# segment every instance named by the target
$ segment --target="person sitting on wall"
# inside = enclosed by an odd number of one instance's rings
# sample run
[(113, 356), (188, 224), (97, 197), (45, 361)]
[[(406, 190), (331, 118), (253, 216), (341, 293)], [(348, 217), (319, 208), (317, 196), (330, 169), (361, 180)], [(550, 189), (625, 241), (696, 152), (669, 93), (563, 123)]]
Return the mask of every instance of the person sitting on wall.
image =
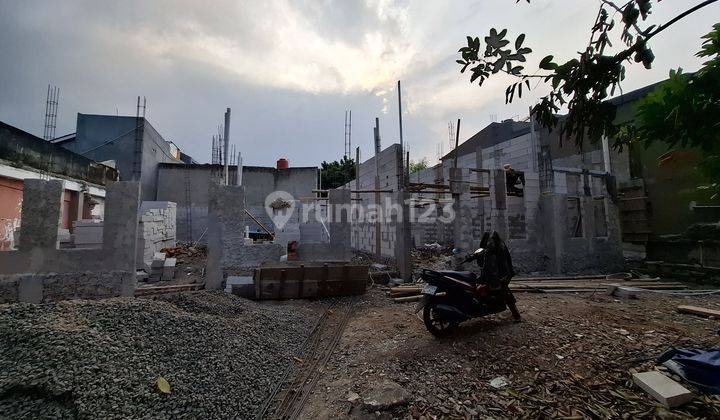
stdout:
[(506, 174), (506, 187), (508, 195), (523, 196), (525, 182), (524, 173), (516, 171), (512, 168), (510, 164), (505, 164), (503, 168)]

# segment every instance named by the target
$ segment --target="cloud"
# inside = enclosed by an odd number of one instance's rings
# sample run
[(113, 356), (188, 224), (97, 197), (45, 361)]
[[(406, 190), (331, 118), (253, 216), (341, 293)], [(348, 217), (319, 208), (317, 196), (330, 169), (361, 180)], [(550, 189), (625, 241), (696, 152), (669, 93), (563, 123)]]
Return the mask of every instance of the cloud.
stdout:
[[(248, 164), (272, 164), (281, 154), (290, 158), (292, 164), (309, 165), (339, 158), (343, 151), (343, 119), (345, 109), (353, 109), (353, 142), (367, 154), (372, 150), (372, 127), (379, 116), (384, 147), (398, 140), (396, 80), (403, 80), (404, 138), (411, 146), (412, 159), (435, 156), (437, 142), (447, 143), (447, 122), (462, 118), (462, 138), (468, 137), (491, 121), (491, 113), (499, 119), (524, 115), (542, 89), (510, 105), (503, 104), (507, 79), (495, 78), (480, 88), (471, 85), (453, 61), (466, 35), (482, 35), (491, 27), (508, 27), (511, 34), (527, 33), (527, 43), (535, 50), (526, 67), (533, 68), (542, 56), (570, 57), (587, 42), (587, 31), (595, 15), (595, 3), (554, 0), (534, 0), (530, 5), (504, 0), (433, 2), (421, 0), (268, 0), (264, 1), (238, 0), (171, 0), (108, 2), (81, 0), (57, 2), (0, 0), (0, 119), (36, 134), (42, 133), (45, 93), (48, 82), (61, 87), (58, 134), (74, 131), (76, 113), (134, 114), (135, 95), (148, 96), (150, 120), (160, 132), (200, 160), (209, 159), (209, 141), (227, 106), (233, 107), (233, 137)], [(658, 60), (651, 72), (634, 66), (628, 70), (626, 91), (663, 78), (671, 67), (697, 68), (698, 60), (693, 57), (700, 35), (709, 30), (714, 16), (710, 13), (695, 15), (673, 26), (672, 36), (659, 35), (653, 41)], [(666, 21), (683, 6), (663, 1), (652, 16), (658, 21)]]

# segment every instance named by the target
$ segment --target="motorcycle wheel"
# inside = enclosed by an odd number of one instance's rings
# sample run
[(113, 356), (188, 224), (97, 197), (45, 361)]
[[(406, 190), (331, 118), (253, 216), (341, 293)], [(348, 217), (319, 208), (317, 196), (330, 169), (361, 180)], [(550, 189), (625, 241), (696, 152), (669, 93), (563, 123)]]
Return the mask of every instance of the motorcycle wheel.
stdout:
[(443, 319), (439, 314), (434, 303), (428, 303), (423, 309), (423, 320), (427, 330), (436, 337), (441, 338), (449, 336), (455, 329), (458, 325), (458, 323)]

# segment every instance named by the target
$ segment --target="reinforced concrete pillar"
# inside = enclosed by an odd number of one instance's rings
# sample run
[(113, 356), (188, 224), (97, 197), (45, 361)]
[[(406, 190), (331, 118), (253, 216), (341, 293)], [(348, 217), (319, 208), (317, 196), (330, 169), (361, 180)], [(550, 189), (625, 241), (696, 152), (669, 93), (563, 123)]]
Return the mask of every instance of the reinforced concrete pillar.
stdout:
[(351, 203), (351, 191), (348, 189), (335, 189), (329, 191), (328, 203), (329, 203), (329, 211), (333, 212), (328, 228), (330, 235), (330, 245), (332, 252), (338, 256), (341, 260), (349, 259), (349, 249), (351, 241), (351, 214), (352, 210)]
[(58, 228), (60, 223), (63, 188), (63, 183), (59, 180), (52, 180), (48, 181), (37, 179), (26, 179), (24, 181), (20, 236), (18, 247), (19, 251), (30, 251), (36, 248), (45, 249), (57, 249)]
[(493, 206), (492, 211), (492, 230), (496, 230), (503, 240), (508, 240), (508, 232), (506, 214), (507, 189), (506, 188), (506, 175), (504, 170), (496, 170), (492, 173), (493, 179), (493, 191), (491, 194)]
[(244, 213), (245, 207), (243, 186), (222, 186), (210, 181), (209, 190), (208, 221), (208, 255), (205, 288), (209, 290), (221, 289), (225, 278), (225, 253), (229, 251), (236, 252), (243, 252), (244, 242)]
[(103, 224), (103, 249), (106, 254), (116, 261), (116, 269), (135, 273), (136, 267), (136, 255), (138, 220), (140, 200), (140, 186), (138, 182), (124, 181), (108, 183), (106, 187), (105, 206), (105, 212)]
[(395, 232), (395, 236), (394, 253), (401, 279), (405, 282), (411, 281), (412, 277), (412, 272), (410, 251), (412, 247), (410, 214), (409, 203), (412, 194), (403, 191), (394, 192), (395, 200), (399, 207), (397, 214), (392, 214), (392, 221)]
[(464, 212), (463, 199), (469, 199), (467, 194), (469, 191), (469, 187), (467, 183), (462, 182), (462, 168), (450, 168), (450, 180), (451, 192), (453, 199), (453, 208), (455, 216), (453, 223), (453, 241), (454, 247), (466, 250), (469, 249), (471, 240), (470, 235), (467, 234), (467, 229), (472, 227), (468, 225), (468, 221)]

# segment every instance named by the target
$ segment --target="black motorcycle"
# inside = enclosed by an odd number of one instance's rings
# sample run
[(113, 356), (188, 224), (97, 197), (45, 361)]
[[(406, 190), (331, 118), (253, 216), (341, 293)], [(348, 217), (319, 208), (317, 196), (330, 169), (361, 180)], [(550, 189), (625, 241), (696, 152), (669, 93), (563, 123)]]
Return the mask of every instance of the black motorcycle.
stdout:
[(479, 248), (464, 259), (461, 264), (476, 261), (480, 269), (480, 275), (467, 271), (438, 271), (423, 269), (421, 276), (426, 284), (422, 292), (423, 298), (416, 308), (416, 313), (422, 310), (424, 323), (428, 331), (437, 337), (445, 337), (452, 333), (460, 323), (470, 319), (497, 313), (510, 309), (515, 321), (519, 322), (521, 318), (515, 304), (516, 300), (509, 287), (510, 280), (515, 275), (509, 251), (497, 233), (484, 234)]

